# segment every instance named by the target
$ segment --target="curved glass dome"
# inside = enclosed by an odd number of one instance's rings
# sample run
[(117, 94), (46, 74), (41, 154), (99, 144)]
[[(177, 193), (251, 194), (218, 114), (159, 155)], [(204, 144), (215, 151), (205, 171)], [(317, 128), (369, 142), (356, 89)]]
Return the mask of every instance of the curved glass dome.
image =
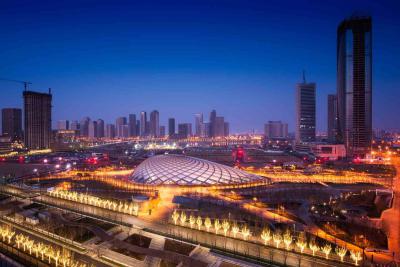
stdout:
[(235, 184), (252, 182), (261, 179), (261, 177), (227, 166), (197, 158), (180, 155), (159, 155), (147, 159), (140, 164), (135, 170), (131, 177), (134, 182), (138, 183), (160, 185), (205, 185), (228, 184)]

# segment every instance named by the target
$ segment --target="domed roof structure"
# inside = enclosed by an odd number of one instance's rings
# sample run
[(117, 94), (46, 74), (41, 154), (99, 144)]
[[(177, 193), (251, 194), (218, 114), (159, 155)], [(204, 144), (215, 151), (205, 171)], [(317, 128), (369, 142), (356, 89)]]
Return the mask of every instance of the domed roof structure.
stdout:
[(142, 162), (135, 170), (131, 177), (132, 181), (136, 183), (159, 185), (222, 185), (246, 183), (261, 180), (261, 177), (227, 166), (213, 162), (197, 158), (180, 155), (174, 155), (160, 155), (149, 158)]

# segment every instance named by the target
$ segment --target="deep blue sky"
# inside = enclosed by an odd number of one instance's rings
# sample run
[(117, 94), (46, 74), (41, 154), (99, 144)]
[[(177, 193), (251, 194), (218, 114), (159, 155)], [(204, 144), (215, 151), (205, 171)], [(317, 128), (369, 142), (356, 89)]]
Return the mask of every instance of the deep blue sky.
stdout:
[[(203, 112), (208, 120), (209, 111), (214, 108), (231, 122), (231, 132), (244, 132), (253, 129), (260, 131), (267, 120), (281, 120), (289, 122), (290, 131), (294, 131), (294, 93), (295, 83), (301, 80), (301, 72), (305, 68), (307, 80), (317, 82), (317, 128), (324, 131), (326, 127), (326, 95), (336, 91), (336, 27), (342, 19), (354, 13), (373, 15), (373, 88), (374, 128), (400, 129), (400, 21), (399, 17), (400, 1), (341, 1), (335, 0), (295, 1), (279, 0), (267, 1), (243, 0), (122, 1), (24, 1), (2, 0), (0, 4), (0, 77), (31, 81), (33, 90), (46, 90), (51, 87), (54, 93), (53, 120), (66, 119), (80, 119), (84, 116), (104, 119), (111, 123), (118, 116), (158, 109), (164, 126), (168, 117), (175, 116), (179, 122), (192, 122), (194, 113)], [(20, 84), (0, 82), (0, 107), (22, 106)]]

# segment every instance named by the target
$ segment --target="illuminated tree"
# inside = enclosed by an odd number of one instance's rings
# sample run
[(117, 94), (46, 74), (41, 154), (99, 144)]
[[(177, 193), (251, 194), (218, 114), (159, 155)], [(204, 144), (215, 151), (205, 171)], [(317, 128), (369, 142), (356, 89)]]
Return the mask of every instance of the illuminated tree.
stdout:
[(323, 246), (321, 250), (325, 253), (326, 259), (330, 258), (329, 257), (330, 251), (331, 253), (332, 248), (330, 244), (325, 244), (324, 248)]
[(30, 256), (32, 253), (32, 249), (34, 245), (34, 241), (32, 240), (28, 240), (26, 244), (27, 248), (28, 248)]
[(290, 248), (290, 246), (293, 240), (292, 236), (290, 232), (291, 231), (286, 231), (283, 237), (283, 240), (285, 244), (286, 248), (286, 250), (289, 250)]
[(282, 236), (280, 232), (278, 231), (274, 233), (273, 236), (273, 240), (276, 245), (276, 248), (279, 248), (279, 246), (282, 241)]
[(247, 239), (250, 235), (251, 234), (250, 230), (247, 226), (246, 224), (244, 225), (243, 226), (241, 230), (241, 233), (244, 239), (244, 240), (248, 240)]
[(181, 225), (185, 225), (185, 224), (187, 217), (185, 212), (183, 211), (182, 210), (180, 217), (180, 219)]
[(172, 213), (172, 218), (174, 222), (175, 226), (176, 225), (179, 218), (179, 214), (177, 210), (173, 210), (175, 211)]
[(58, 262), (61, 255), (61, 251), (59, 250), (57, 250), (57, 252), (56, 250), (52, 256), (55, 261), (55, 265), (58, 266)]
[(222, 226), (224, 233), (225, 237), (226, 236), (228, 231), (229, 231), (230, 227), (230, 225), (229, 221), (225, 219), (224, 221), (223, 219)]
[(196, 217), (195, 219), (194, 215), (191, 214), (189, 218), (189, 219), (190, 228), (194, 228), (192, 227), (194, 226), (196, 222)]
[(350, 251), (351, 257), (351, 258), (355, 263), (356, 266), (358, 266), (358, 263), (361, 259), (362, 261), (362, 256), (360, 251)]
[(235, 239), (237, 237), (235, 236), (239, 233), (240, 229), (238, 225), (236, 224), (238, 223), (234, 223), (234, 225), (232, 227), (232, 232)]
[(264, 242), (265, 245), (267, 245), (272, 238), (271, 232), (269, 228), (264, 228), (261, 234), (261, 238)]
[(336, 247), (335, 251), (338, 256), (340, 257), (341, 261), (342, 263), (344, 259), (344, 257), (347, 253), (347, 248), (343, 247)]
[(196, 224), (197, 224), (199, 230), (201, 230), (201, 227), (203, 223), (203, 221), (201, 217), (202, 216), (198, 216), (196, 220)]
[(302, 254), (304, 250), (307, 245), (305, 233), (303, 232), (301, 232), (298, 237), (296, 244), (299, 249)]
[(205, 228), (206, 226), (206, 228), (208, 232), (211, 227), (212, 225), (211, 219), (208, 217), (207, 216), (204, 222)]
[(218, 232), (221, 228), (222, 227), (220, 222), (219, 219), (214, 219), (214, 225), (215, 233), (218, 234)]
[(314, 240), (312, 240), (311, 242), (310, 240), (309, 247), (312, 251), (313, 252), (313, 256), (315, 256), (315, 252), (319, 250), (319, 248), (317, 244), (316, 244)]
[(11, 241), (11, 240), (15, 234), (15, 232), (10, 229), (10, 230), (7, 234), (8, 242), (10, 245)]

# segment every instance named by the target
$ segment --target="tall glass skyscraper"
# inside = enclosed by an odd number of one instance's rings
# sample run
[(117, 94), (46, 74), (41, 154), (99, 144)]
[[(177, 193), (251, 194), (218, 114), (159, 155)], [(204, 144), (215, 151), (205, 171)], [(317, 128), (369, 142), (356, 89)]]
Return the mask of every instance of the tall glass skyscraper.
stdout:
[(372, 134), (372, 46), (371, 17), (353, 17), (343, 21), (339, 26), (337, 32), (337, 87), (338, 109), (338, 141), (343, 142), (346, 148), (348, 157), (363, 157), (370, 151)]

